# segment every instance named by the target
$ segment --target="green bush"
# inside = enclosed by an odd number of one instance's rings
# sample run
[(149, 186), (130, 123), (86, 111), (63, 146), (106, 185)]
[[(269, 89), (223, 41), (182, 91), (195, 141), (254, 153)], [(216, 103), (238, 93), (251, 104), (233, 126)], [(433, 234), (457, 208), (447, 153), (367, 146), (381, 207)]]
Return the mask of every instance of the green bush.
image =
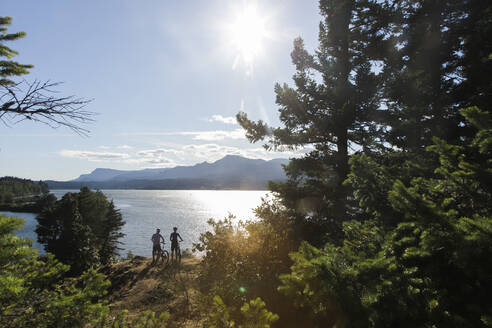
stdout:
[(130, 249), (127, 253), (126, 258), (127, 260), (131, 260), (135, 257), (133, 253), (132, 253)]
[(282, 206), (277, 201), (265, 202), (255, 210), (260, 220), (244, 222), (238, 221), (233, 216), (219, 221), (209, 220), (212, 230), (200, 235), (199, 242), (193, 248), (204, 253), (198, 279), (201, 292), (205, 295), (205, 308), (213, 307), (215, 295), (220, 297), (223, 302), (229, 305), (231, 320), (236, 322), (242, 317), (241, 306), (249, 300), (259, 297), (263, 300), (284, 320), (281, 325), (287, 325), (291, 317), (295, 315), (295, 310), (284, 296), (278, 293), (277, 287), (280, 283), (279, 276), (289, 271), (290, 261), (288, 254), (297, 248), (297, 241), (292, 237), (293, 233), (289, 219)]
[(16, 218), (10, 218), (0, 215), (0, 327), (18, 328), (25, 327), (41, 328), (56, 327), (134, 327), (151, 328), (163, 326), (169, 315), (164, 313), (157, 317), (152, 311), (147, 311), (127, 326), (126, 312), (121, 313), (117, 318), (109, 318), (109, 307), (105, 299), (110, 282), (106, 280), (104, 275), (91, 269), (74, 278), (65, 278), (69, 266), (63, 264), (56, 260), (53, 255), (49, 254), (39, 258), (36, 250), (30, 247), (31, 241), (14, 236), (13, 233), (22, 226), (24, 220)]
[(234, 327), (245, 328), (268, 328), (280, 318), (275, 314), (269, 311), (265, 307), (265, 303), (259, 298), (244, 303), (240, 309), (241, 315), (235, 322), (230, 315), (231, 308), (227, 306), (219, 296), (215, 296), (213, 299), (213, 303), (212, 310), (203, 325), (204, 328), (230, 328)]

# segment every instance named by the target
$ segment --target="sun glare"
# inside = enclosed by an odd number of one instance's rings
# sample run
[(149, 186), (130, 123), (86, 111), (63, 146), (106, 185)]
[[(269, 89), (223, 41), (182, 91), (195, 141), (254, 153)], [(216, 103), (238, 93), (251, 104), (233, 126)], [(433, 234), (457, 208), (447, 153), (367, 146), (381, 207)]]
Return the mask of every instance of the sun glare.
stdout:
[(238, 10), (233, 21), (228, 27), (229, 38), (230, 44), (234, 53), (235, 57), (233, 65), (233, 69), (235, 69), (241, 64), (245, 65), (247, 74), (252, 74), (253, 64), (256, 58), (262, 54), (264, 41), (269, 35), (266, 25), (267, 19), (259, 15), (256, 6), (250, 4)]

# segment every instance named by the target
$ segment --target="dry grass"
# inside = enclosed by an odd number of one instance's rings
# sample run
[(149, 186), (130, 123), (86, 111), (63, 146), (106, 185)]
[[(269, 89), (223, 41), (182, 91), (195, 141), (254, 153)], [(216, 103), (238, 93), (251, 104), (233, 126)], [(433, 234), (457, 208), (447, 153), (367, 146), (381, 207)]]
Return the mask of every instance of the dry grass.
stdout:
[(116, 314), (122, 310), (127, 308), (130, 317), (135, 317), (146, 310), (151, 310), (157, 313), (169, 312), (170, 318), (166, 327), (201, 327), (202, 318), (198, 306), (198, 298), (199, 294), (196, 288), (196, 281), (200, 260), (194, 257), (188, 258), (183, 258), (180, 265), (171, 262), (165, 266), (161, 264), (152, 265), (149, 258), (138, 256), (131, 260), (125, 260), (109, 266), (104, 267), (99, 271), (106, 274), (112, 285), (109, 291), (109, 300), (112, 312)]

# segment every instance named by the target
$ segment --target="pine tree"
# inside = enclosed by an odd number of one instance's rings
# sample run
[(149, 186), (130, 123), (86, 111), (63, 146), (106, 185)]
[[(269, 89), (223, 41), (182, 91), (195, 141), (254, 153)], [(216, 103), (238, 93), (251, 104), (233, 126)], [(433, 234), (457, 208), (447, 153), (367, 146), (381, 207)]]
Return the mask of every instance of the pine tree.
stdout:
[(120, 240), (125, 234), (121, 232), (121, 230), (125, 223), (123, 220), (121, 212), (115, 208), (113, 201), (112, 200), (109, 204), (106, 214), (102, 223), (102, 231), (101, 246), (99, 250), (99, 255), (102, 264), (107, 264), (109, 263), (118, 256), (118, 251), (122, 249), (117, 245), (121, 244)]
[(102, 274), (90, 271), (75, 279), (63, 279), (69, 267), (55, 260), (53, 256), (49, 254), (38, 260), (37, 251), (30, 247), (31, 241), (14, 236), (13, 233), (23, 225), (23, 219), (10, 218), (0, 215), (0, 327), (81, 327), (91, 323), (95, 323), (108, 314), (108, 307), (101, 302), (109, 285)]
[(462, 42), (462, 50), (460, 53), (459, 64), (461, 68), (462, 77), (462, 81), (456, 91), (456, 98), (459, 103), (461, 108), (466, 108), (472, 106), (476, 106), (480, 108), (484, 111), (490, 111), (490, 105), (492, 102), (492, 85), (490, 82), (490, 76), (492, 76), (492, 61), (489, 57), (492, 52), (492, 44), (490, 40), (492, 33), (492, 3), (489, 1), (473, 0), (467, 0), (465, 10), (466, 14), (461, 24), (459, 31)]
[(489, 40), (492, 20), (492, 6), (489, 1), (457, 0), (434, 1), (430, 0), (408, 0), (404, 1), (389, 1), (392, 12), (391, 21), (395, 28), (390, 37), (395, 41), (386, 53), (384, 70), (385, 80), (384, 96), (388, 110), (388, 131), (386, 140), (392, 145), (406, 151), (412, 152), (412, 156), (420, 155), (427, 156), (424, 148), (432, 143), (432, 137), (438, 137), (453, 143), (459, 143), (473, 131), (459, 113), (459, 109), (473, 105), (482, 106), (487, 111), (492, 95), (487, 72), (492, 72), (492, 62), (486, 59), (492, 50)]
[(55, 255), (59, 261), (70, 266), (70, 274), (76, 275), (81, 273), (91, 267), (99, 264), (99, 259), (97, 255), (97, 246), (96, 239), (89, 226), (85, 224), (79, 210), (77, 196), (73, 194), (68, 193), (51, 208), (47, 208), (37, 217), (38, 223), (36, 230), (39, 242), (45, 245), (45, 250)]
[(24, 75), (29, 73), (29, 69), (33, 67), (32, 65), (21, 64), (10, 59), (18, 54), (18, 52), (10, 48), (3, 43), (17, 40), (26, 36), (25, 32), (7, 33), (7, 28), (11, 23), (11, 17), (0, 17), (0, 86), (12, 85), (16, 83), (10, 79), (13, 76), (19, 76)]
[(371, 45), (378, 44), (384, 48), (385, 43), (383, 27), (366, 14), (368, 10), (372, 13), (382, 8), (377, 2), (345, 0), (320, 1), (320, 10), (323, 20), (320, 24), (319, 47), (313, 56), (305, 50), (302, 39), (296, 38), (291, 56), (297, 70), (294, 76), (295, 88), (279, 84), (275, 86), (276, 100), (284, 127), (271, 129), (262, 122), (251, 122), (245, 113), (239, 113), (236, 117), (245, 130), (250, 141), (256, 142), (270, 135), (269, 148), (279, 149), (311, 146), (315, 149), (301, 159), (292, 159), (286, 170), (289, 179), (288, 183), (272, 184), (271, 188), (280, 195), (285, 205), (296, 213), (298, 219), (307, 231), (301, 236), (317, 244), (322, 243), (323, 233), (329, 233), (334, 239), (341, 230), (341, 221), (350, 218), (353, 204), (349, 202), (350, 189), (343, 183), (349, 172), (349, 147), (355, 147), (369, 151), (374, 148), (374, 142), (378, 136), (379, 80), (371, 64), (371, 59), (378, 59), (378, 52)]
[(95, 192), (83, 187), (79, 193), (66, 193), (63, 198), (47, 208), (37, 217), (38, 223), (36, 230), (39, 242), (45, 246), (45, 250), (52, 253), (62, 262), (71, 266), (70, 274), (79, 274), (93, 266), (110, 263), (118, 254), (119, 239), (125, 235), (120, 231), (124, 223), (121, 213), (115, 208), (113, 203), (108, 201), (102, 192)]
[[(321, 322), (334, 319), (333, 325), (356, 327), (488, 327), (492, 322), (492, 304), (488, 292), (492, 287), (489, 276), (492, 271), (492, 181), (492, 115), (473, 107), (460, 112), (477, 129), (472, 141), (464, 145), (452, 145), (437, 137), (427, 151), (436, 153), (439, 158), (440, 164), (436, 171), (436, 177), (428, 178), (416, 177), (407, 185), (398, 180), (388, 189), (386, 200), (365, 198), (363, 204), (369, 206), (369, 213), (379, 213), (374, 218), (363, 223), (352, 221), (344, 223), (345, 240), (342, 246), (328, 244), (321, 250), (304, 243), (292, 257), (294, 263), (291, 274), (281, 276), (283, 283), (280, 290), (293, 298), (298, 306), (306, 308)], [(371, 202), (385, 202), (396, 218), (384, 219), (388, 212), (377, 210), (383, 206)], [(365, 171), (353, 171), (351, 178), (366, 174)], [(397, 221), (392, 227), (382, 223)], [(367, 195), (364, 190), (359, 195)]]

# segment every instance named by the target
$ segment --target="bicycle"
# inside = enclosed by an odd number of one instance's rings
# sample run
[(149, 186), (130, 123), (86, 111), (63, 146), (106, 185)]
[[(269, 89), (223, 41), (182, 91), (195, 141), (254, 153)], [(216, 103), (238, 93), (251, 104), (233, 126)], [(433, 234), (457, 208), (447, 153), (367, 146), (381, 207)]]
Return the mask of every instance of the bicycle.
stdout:
[(158, 262), (160, 258), (161, 262), (165, 265), (168, 264), (169, 260), (169, 253), (168, 251), (164, 249), (165, 243), (163, 242), (161, 242), (162, 245), (157, 258), (156, 262)]
[(179, 263), (181, 263), (181, 254), (180, 245), (181, 241), (178, 241), (175, 252), (176, 257), (175, 260), (178, 260)]

